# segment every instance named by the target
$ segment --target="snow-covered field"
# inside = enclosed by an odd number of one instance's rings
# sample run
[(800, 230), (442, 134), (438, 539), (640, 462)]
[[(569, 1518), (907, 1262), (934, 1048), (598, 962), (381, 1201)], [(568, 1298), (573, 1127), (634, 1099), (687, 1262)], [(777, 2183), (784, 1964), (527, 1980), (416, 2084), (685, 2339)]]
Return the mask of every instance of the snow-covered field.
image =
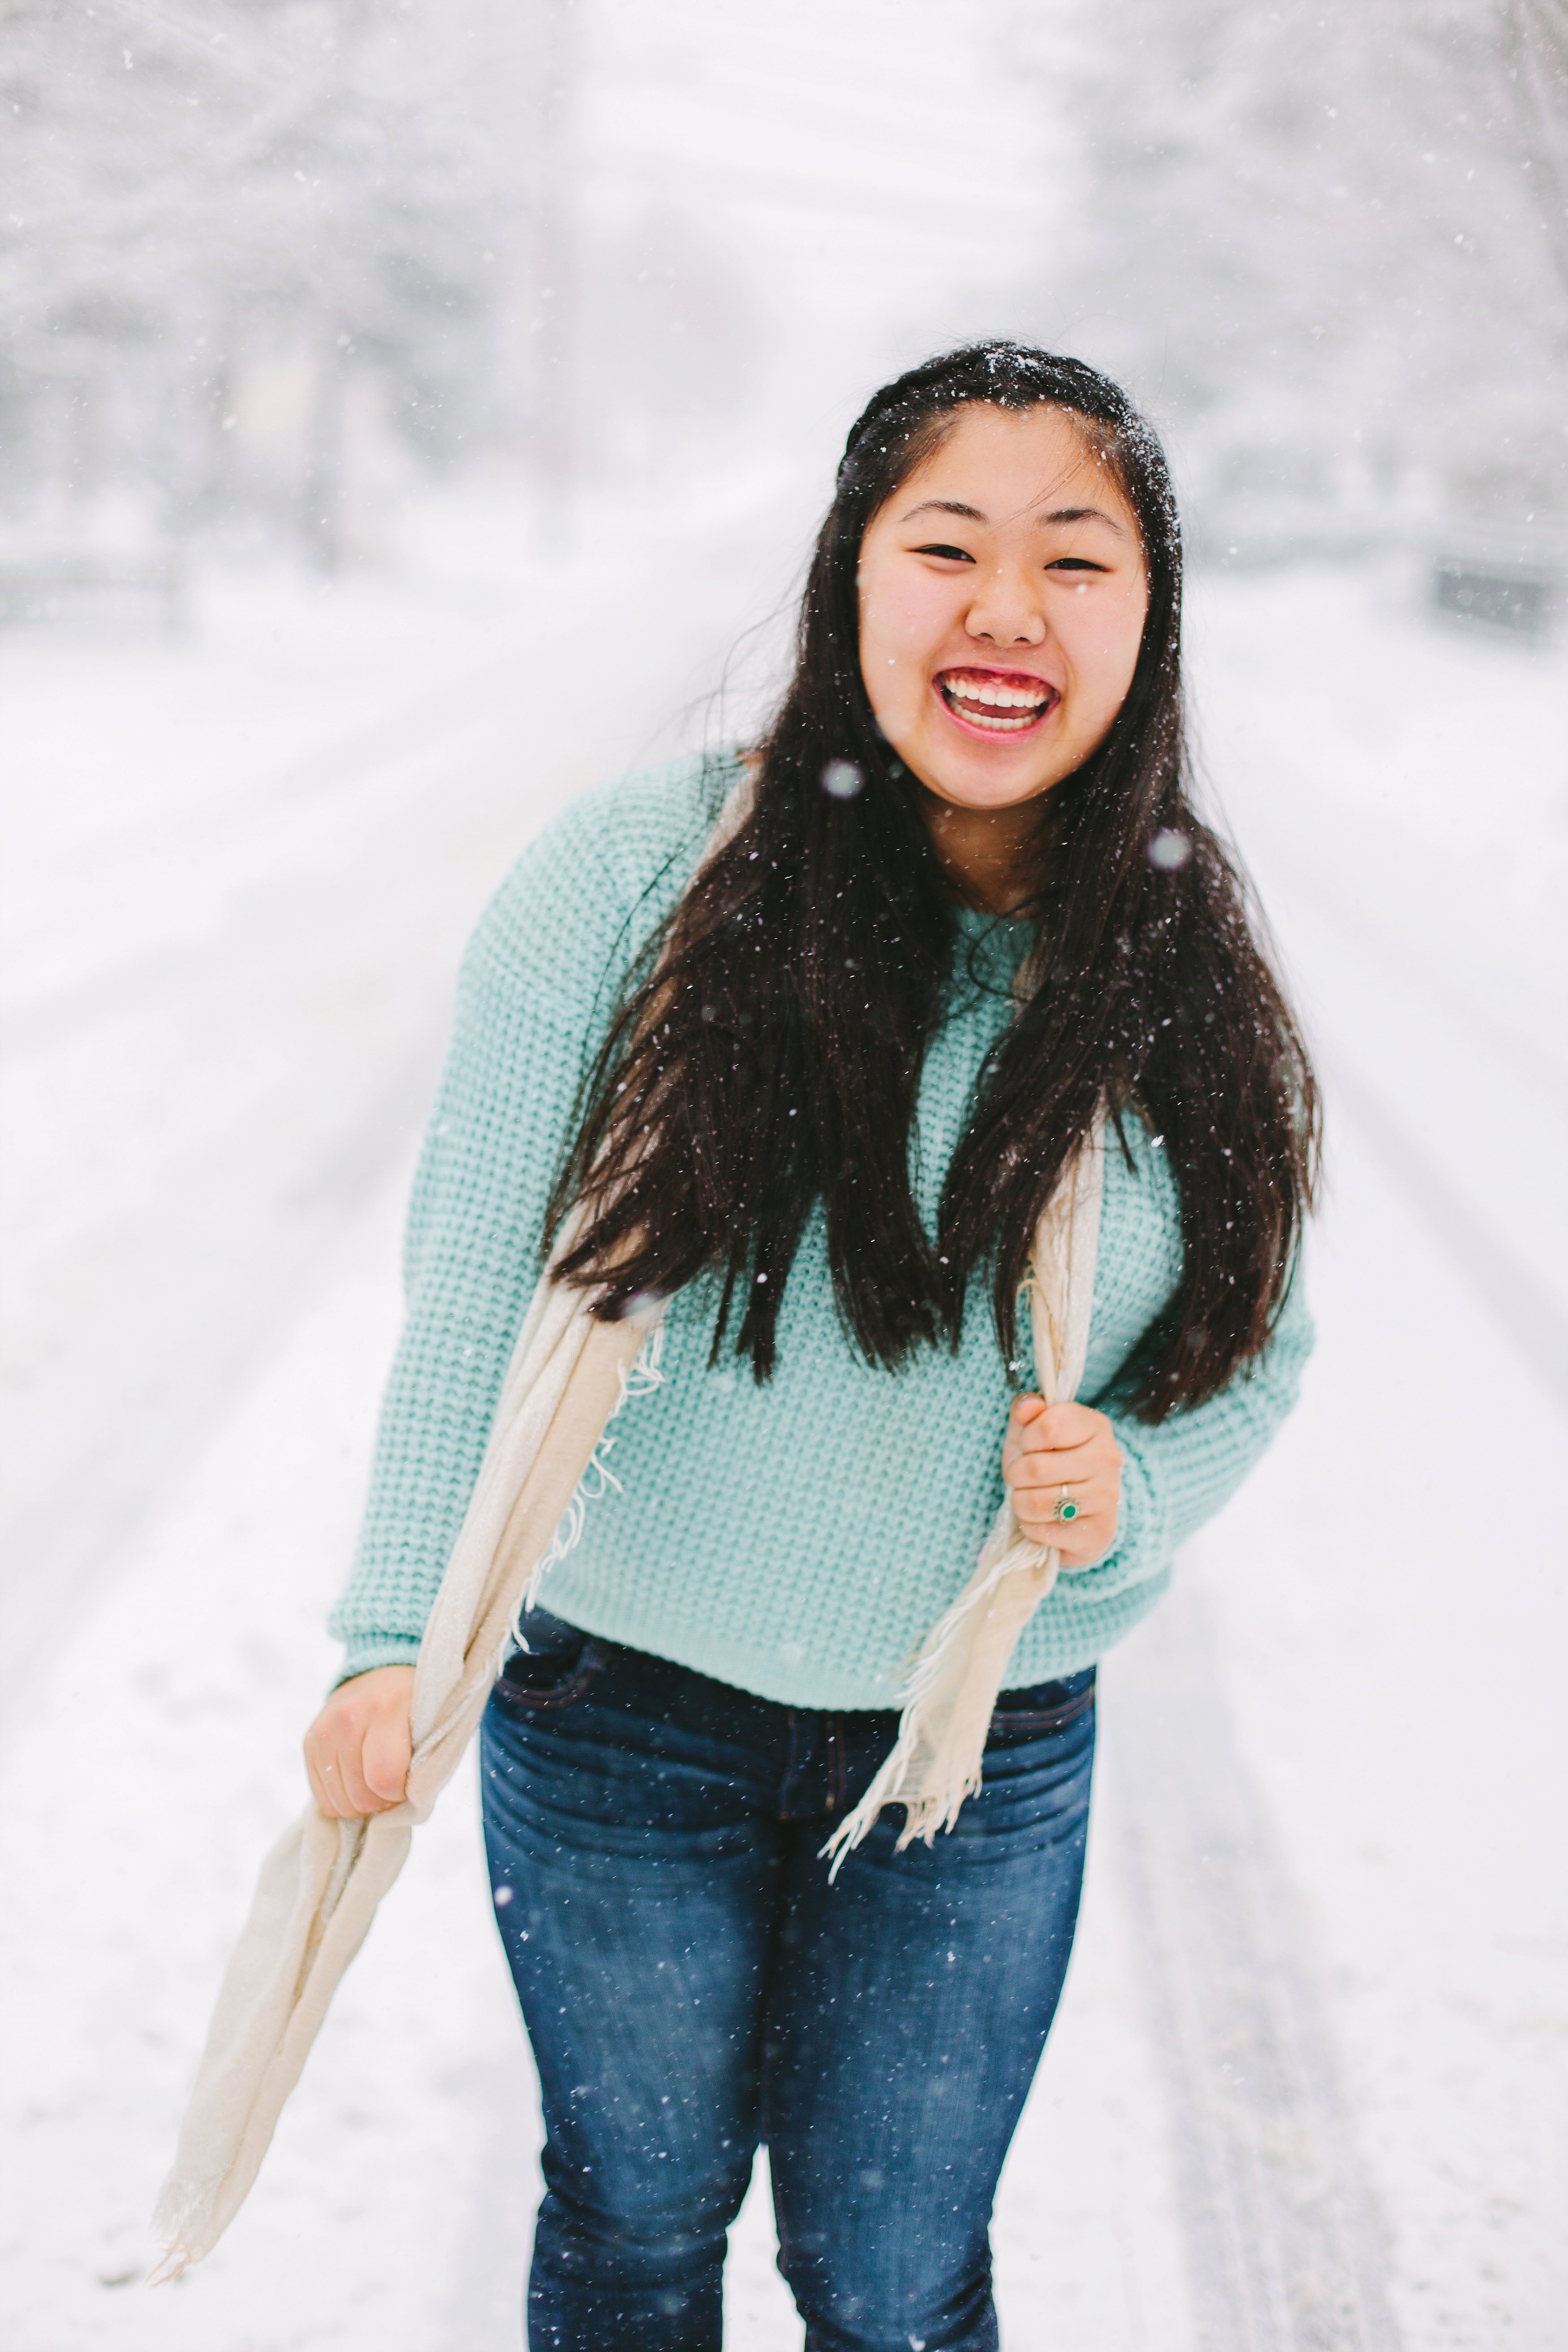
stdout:
[[(145, 2294), (146, 2215), (258, 1853), (300, 1797), (296, 1739), (332, 1668), (321, 1619), (351, 1544), (379, 1382), (395, 1327), (397, 1218), (458, 943), (486, 890), (551, 807), (596, 775), (684, 740), (670, 725), (785, 582), (800, 549), (775, 494), (662, 530), (591, 519), (571, 556), (530, 560), (503, 485), (411, 524), (401, 571), (315, 591), (289, 577), (216, 582), (187, 640), (15, 639), (0, 648), (8, 898), (0, 1010), (6, 1048), (9, 1523), (0, 1618), (13, 1665), (0, 1788), (5, 2134), (3, 2318), (7, 2352), (500, 2352), (515, 2342), (535, 2148), (531, 2079), (488, 1909), (470, 1790), (451, 1791), (354, 1968), (249, 2205), (211, 2261), (174, 2287)], [(1568, 1740), (1558, 1690), (1567, 1605), (1559, 1494), (1568, 1378), (1563, 974), (1551, 945), (1568, 867), (1563, 656), (1441, 633), (1395, 571), (1209, 579), (1193, 595), (1194, 671), (1206, 765), (1265, 894), (1330, 1080), (1331, 1188), (1311, 1267), (1322, 1339), (1301, 1411), (1252, 1485), (1193, 1550), (1179, 1594), (1104, 1674), (1104, 1762), (1084, 1925), (1062, 2015), (1004, 2182), (995, 2241), (1008, 2352), (1195, 2352), (1201, 2347), (1549, 2349), (1563, 2340), (1568, 1925), (1558, 1822)], [(731, 2337), (750, 2352), (799, 2346), (757, 2194), (734, 2234)]]

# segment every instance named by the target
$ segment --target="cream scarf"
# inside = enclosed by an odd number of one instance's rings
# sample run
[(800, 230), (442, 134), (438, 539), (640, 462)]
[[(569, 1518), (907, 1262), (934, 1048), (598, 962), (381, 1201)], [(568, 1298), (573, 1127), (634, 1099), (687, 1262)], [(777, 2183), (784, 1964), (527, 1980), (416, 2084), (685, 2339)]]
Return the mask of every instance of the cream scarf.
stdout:
[[(547, 1273), (537, 1286), (510, 1361), (475, 1489), (424, 1634), (412, 1697), (413, 1759), (404, 1803), (363, 1821), (330, 1821), (311, 1802), (265, 1857), (250, 1914), (225, 1975), (155, 2222), (168, 2248), (156, 2276), (169, 2279), (212, 2250), (245, 2200), (337, 1985), (407, 1855), (414, 1826), (426, 1817), (476, 1730), (520, 1611), (532, 1606), (543, 1573), (576, 1539), (585, 1502), (603, 1486), (605, 1426), (630, 1395), (659, 1380), (658, 1320), (597, 1320), (583, 1293), (554, 1285)], [(867, 1794), (828, 1841), (834, 1874), (889, 1801), (908, 1807), (899, 1847), (953, 1822), (965, 1798), (980, 1787), (982, 1753), (997, 1693), (1019, 1633), (1058, 1575), (1058, 1553), (1028, 1541), (1005, 1502), (966, 1587), (924, 1640), (907, 1674), (898, 1739)], [(1069, 1400), (1082, 1376), (1094, 1283), (1103, 1175), (1103, 1120), (1098, 1120), (1041, 1217), (1031, 1257), (1028, 1291), (1037, 1387), (1048, 1402)], [(738, 820), (733, 794), (709, 852)]]

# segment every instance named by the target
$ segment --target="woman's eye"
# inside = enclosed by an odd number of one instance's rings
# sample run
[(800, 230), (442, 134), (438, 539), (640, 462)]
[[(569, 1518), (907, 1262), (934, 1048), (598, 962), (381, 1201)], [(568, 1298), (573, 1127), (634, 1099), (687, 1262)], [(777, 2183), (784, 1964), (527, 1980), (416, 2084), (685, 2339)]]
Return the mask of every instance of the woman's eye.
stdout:
[(1055, 560), (1047, 569), (1064, 571), (1068, 570), (1102, 572), (1105, 567), (1082, 558), (1068, 556)]
[(953, 546), (937, 543), (919, 547), (914, 551), (924, 555), (967, 562), (974, 561), (966, 550)]

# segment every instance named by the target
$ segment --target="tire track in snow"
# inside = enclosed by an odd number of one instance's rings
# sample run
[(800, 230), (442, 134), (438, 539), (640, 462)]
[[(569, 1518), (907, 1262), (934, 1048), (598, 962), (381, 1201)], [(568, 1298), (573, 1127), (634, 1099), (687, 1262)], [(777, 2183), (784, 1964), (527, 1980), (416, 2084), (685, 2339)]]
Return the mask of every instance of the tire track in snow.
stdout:
[[(1110, 1813), (1120, 1875), (1135, 1929), (1151, 2037), (1163, 2075), (1197, 2319), (1205, 2352), (1400, 2352), (1384, 2230), (1342, 2080), (1310, 1935), (1264, 1801), (1239, 1750), (1203, 1603), (1188, 1580), (1179, 1580), (1152, 1619), (1107, 1668), (1104, 1733), (1121, 1801)], [(1395, 1185), (1556, 1403), (1568, 1403), (1568, 1323), (1550, 1290), (1416, 1134), (1344, 1038), (1414, 1050), (1416, 1068), (1439, 1031), (1444, 1055), (1489, 1076), (1500, 1056), (1540, 1080), (1543, 1058), (1527, 1034), (1496, 1033), (1485, 1009), (1465, 1002), (1453, 976), (1408, 951), (1387, 954), (1342, 900), (1327, 861), (1248, 809), (1241, 832), (1270, 869), (1268, 898), (1304, 971), (1331, 1102), (1342, 1106)], [(1409, 1082), (1398, 1055), (1388, 1075)]]
[(1180, 1580), (1135, 1641), (1110, 1663), (1104, 1728), (1121, 1799), (1112, 1813), (1118, 1867), (1134, 1927), (1151, 2033), (1169, 2102), (1177, 2188), (1204, 2352), (1398, 2352), (1401, 2340), (1389, 2299), (1384, 2230), (1340, 2074), (1331, 2029), (1318, 1990), (1310, 1938), (1263, 1802), (1238, 1750), (1202, 1603), (1189, 1582)]

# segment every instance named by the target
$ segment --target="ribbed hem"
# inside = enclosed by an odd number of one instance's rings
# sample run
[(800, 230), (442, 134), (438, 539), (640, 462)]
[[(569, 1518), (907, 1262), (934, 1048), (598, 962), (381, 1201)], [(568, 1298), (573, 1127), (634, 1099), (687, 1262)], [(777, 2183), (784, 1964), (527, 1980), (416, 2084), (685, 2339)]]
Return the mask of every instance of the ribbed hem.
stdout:
[[(898, 1679), (878, 1682), (867, 1675), (839, 1671), (820, 1658), (786, 1656), (779, 1643), (766, 1650), (715, 1640), (695, 1626), (689, 1628), (627, 1605), (631, 1596), (624, 1593), (616, 1609), (597, 1608), (569, 1592), (565, 1573), (553, 1591), (548, 1580), (541, 1597), (542, 1606), (582, 1631), (662, 1658), (758, 1697), (795, 1708), (843, 1712), (896, 1712), (900, 1703)], [(1070, 1674), (1094, 1664), (1131, 1621), (1127, 1605), (1114, 1601), (1106, 1610), (1079, 1610), (1064, 1622), (1047, 1602), (1024, 1630), (1003, 1687), (1017, 1687)]]
[(414, 1637), (380, 1636), (369, 1637), (346, 1646), (342, 1664), (331, 1686), (334, 1690), (346, 1681), (379, 1666), (394, 1664), (416, 1664), (422, 1645), (420, 1640)]

